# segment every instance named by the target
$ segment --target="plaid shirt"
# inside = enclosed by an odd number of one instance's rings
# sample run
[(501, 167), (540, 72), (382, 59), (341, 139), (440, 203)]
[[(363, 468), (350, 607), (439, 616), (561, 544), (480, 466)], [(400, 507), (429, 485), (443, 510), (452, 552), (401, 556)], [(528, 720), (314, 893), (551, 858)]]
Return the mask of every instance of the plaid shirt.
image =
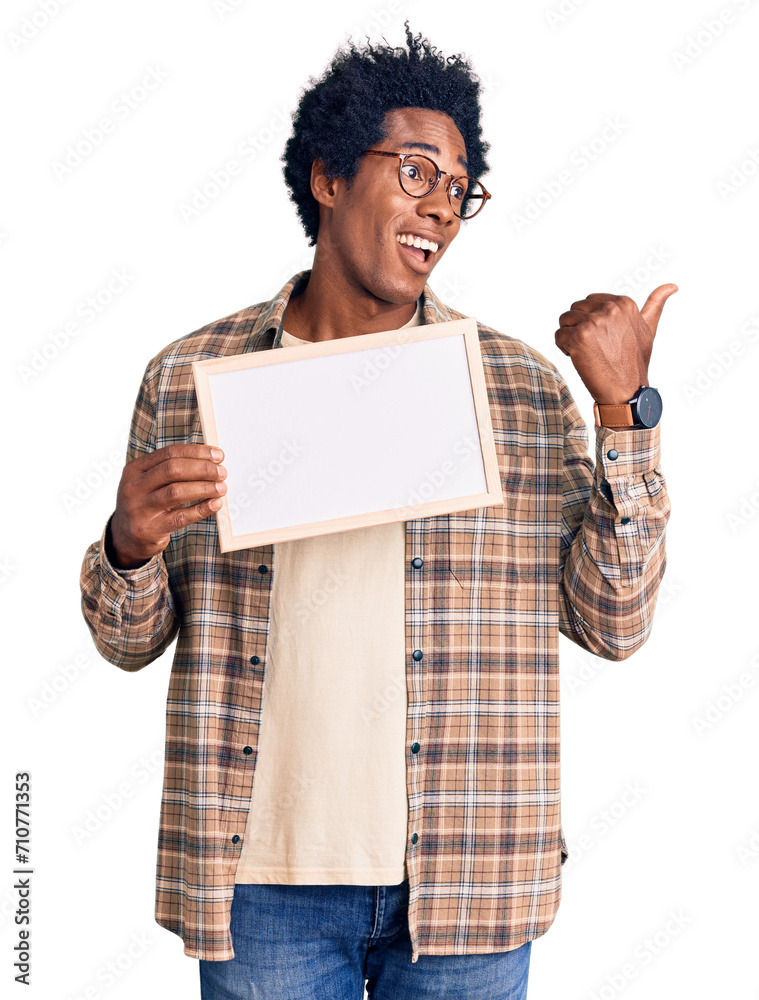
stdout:
[[(561, 869), (567, 855), (560, 810), (558, 634), (609, 660), (625, 659), (647, 640), (665, 560), (664, 540), (670, 505), (659, 465), (659, 429), (596, 430), (596, 468), (587, 453), (588, 433), (566, 384), (553, 364), (525, 343), (477, 323), (504, 497), (502, 505), (407, 521), (405, 577), (409, 921), (414, 963), (420, 955), (506, 952), (544, 934), (555, 918), (561, 896)], [(101, 656), (126, 671), (138, 671), (161, 655), (178, 635), (168, 691), (164, 778), (159, 827), (155, 916), (158, 924), (182, 937), (186, 955), (210, 961), (234, 958), (229, 916), (255, 771), (266, 665), (271, 586), (276, 567), (273, 544), (220, 554), (214, 516), (173, 533), (165, 551), (134, 570), (114, 570), (105, 553), (105, 534), (87, 549), (81, 572), (82, 610)], [(283, 314), (292, 291), (309, 278), (306, 270), (289, 281), (275, 298), (223, 318), (167, 345), (148, 365), (135, 403), (126, 461), (168, 444), (203, 442), (191, 368), (191, 361), (280, 347)], [(463, 318), (424, 288), (424, 323)]]

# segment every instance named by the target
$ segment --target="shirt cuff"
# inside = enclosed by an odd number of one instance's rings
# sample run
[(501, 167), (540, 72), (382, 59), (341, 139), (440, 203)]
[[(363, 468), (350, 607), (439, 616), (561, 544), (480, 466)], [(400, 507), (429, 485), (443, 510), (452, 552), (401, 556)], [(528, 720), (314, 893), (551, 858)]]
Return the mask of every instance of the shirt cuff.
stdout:
[(625, 523), (643, 507), (650, 506), (664, 487), (665, 482), (660, 465), (660, 424), (653, 428), (632, 428), (620, 431), (596, 426), (596, 450), (595, 483), (600, 495), (616, 509), (617, 515), (626, 517)]
[(602, 480), (625, 479), (642, 476), (644, 473), (656, 471), (660, 463), (660, 423), (652, 428), (632, 428), (620, 431), (604, 427), (596, 427), (596, 464), (595, 469), (596, 481), (599, 486)]
[(110, 516), (103, 530), (100, 541), (100, 559), (101, 571), (107, 578), (111, 585), (122, 598), (128, 589), (139, 590), (143, 589), (146, 585), (155, 581), (160, 577), (160, 553), (153, 556), (144, 565), (132, 568), (125, 568), (115, 567), (108, 557), (106, 542), (106, 537), (113, 515)]

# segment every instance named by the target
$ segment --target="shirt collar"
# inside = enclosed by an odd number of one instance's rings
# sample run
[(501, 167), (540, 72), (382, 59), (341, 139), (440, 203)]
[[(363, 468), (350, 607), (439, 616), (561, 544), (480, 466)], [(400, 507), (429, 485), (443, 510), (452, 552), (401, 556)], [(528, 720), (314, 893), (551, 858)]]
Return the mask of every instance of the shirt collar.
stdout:
[[(308, 269), (295, 274), (272, 299), (261, 306), (259, 313), (250, 331), (245, 347), (243, 352), (263, 350), (281, 347), (283, 319), (290, 297), (303, 289), (309, 279), (312, 270)], [(453, 317), (450, 309), (435, 296), (428, 285), (424, 285), (422, 296), (423, 323), (427, 324), (451, 321)]]

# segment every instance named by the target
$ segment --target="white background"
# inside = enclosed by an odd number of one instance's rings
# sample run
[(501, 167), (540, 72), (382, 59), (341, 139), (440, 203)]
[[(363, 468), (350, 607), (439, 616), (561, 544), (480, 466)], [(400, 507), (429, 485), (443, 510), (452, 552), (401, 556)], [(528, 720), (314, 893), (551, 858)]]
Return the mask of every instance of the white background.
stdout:
[[(166, 695), (172, 652), (135, 675), (122, 672), (97, 656), (80, 611), (78, 578), (82, 557), (113, 509), (134, 400), (146, 362), (166, 344), (222, 316), (269, 297), (312, 258), (283, 184), (279, 159), (301, 85), (323, 69), (350, 30), (402, 43), (404, 17), (447, 53), (465, 51), (485, 83), (484, 130), (491, 145), (490, 206), (460, 234), (430, 283), (448, 304), (538, 348), (564, 372), (593, 436), (592, 400), (553, 339), (560, 314), (591, 291), (631, 294), (640, 307), (653, 287), (672, 280), (681, 288), (665, 305), (649, 373), (664, 397), (662, 462), (674, 507), (667, 537), (669, 562), (652, 637), (632, 659), (605, 662), (562, 640), (563, 818), (572, 857), (564, 867), (564, 896), (554, 925), (532, 947), (529, 1000), (698, 997), (759, 998), (756, 968), (759, 808), (756, 801), (757, 601), (755, 579), (759, 484), (756, 460), (757, 250), (759, 127), (756, 122), (756, 61), (759, 3), (724, 0), (602, 0), (463, 4), (440, 0), (268, 4), (245, 0), (218, 11), (213, 0), (71, 0), (47, 17), (33, 0), (2, 5), (3, 205), (0, 214), (0, 278), (4, 292), (4, 532), (0, 554), (7, 682), (0, 881), (0, 990), (41, 998), (198, 997), (198, 962), (184, 956), (180, 940), (153, 922), (153, 901)], [(26, 992), (14, 983), (13, 774), (33, 773), (33, 986)], [(60, 177), (53, 165), (107, 114), (116, 125), (81, 163)], [(241, 172), (188, 222), (181, 207), (234, 157)], [(124, 119), (109, 110), (151, 70), (166, 78)], [(593, 163), (579, 151), (601, 135), (608, 117), (622, 130), (613, 143), (596, 142)], [(108, 287), (122, 285), (88, 322), (81, 303)], [(539, 195), (543, 206), (525, 227), (517, 219)], [(261, 149), (243, 162), (237, 149), (250, 136)], [(555, 195), (557, 180), (568, 167), (574, 180)], [(80, 332), (68, 340), (59, 332), (76, 319)]]

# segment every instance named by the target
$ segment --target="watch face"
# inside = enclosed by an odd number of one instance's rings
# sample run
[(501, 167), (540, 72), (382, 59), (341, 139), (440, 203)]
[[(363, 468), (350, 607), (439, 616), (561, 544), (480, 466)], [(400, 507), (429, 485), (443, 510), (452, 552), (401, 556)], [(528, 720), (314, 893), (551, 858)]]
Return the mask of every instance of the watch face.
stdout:
[(662, 400), (660, 394), (655, 388), (648, 387), (639, 394), (635, 408), (637, 411), (635, 415), (638, 423), (645, 427), (653, 427), (657, 425), (661, 417), (662, 411)]

